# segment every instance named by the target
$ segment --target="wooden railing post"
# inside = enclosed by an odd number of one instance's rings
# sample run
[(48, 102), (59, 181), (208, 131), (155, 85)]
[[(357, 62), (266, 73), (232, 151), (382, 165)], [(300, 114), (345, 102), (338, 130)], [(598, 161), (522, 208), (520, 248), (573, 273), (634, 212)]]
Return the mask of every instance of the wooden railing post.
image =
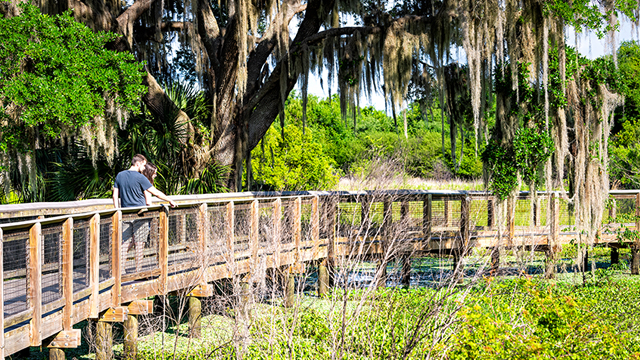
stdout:
[(546, 252), (546, 257), (545, 276), (547, 279), (551, 279), (555, 277), (555, 267), (556, 253), (559, 242), (559, 228), (560, 212), (559, 199), (557, 193), (551, 193), (549, 198), (550, 224), (550, 233), (548, 239), (548, 244)]
[(198, 241), (199, 242), (198, 246), (200, 254), (197, 255), (202, 258), (201, 259), (202, 270), (205, 274), (209, 263), (207, 248), (207, 241), (208, 243), (210, 229), (208, 213), (208, 207), (207, 203), (202, 203), (198, 209), (199, 222)]
[(609, 217), (611, 222), (615, 221), (615, 219), (617, 216), (617, 205), (616, 198), (611, 198), (609, 212)]
[(250, 233), (249, 244), (251, 256), (251, 272), (252, 276), (256, 274), (256, 268), (258, 265), (258, 254), (259, 246), (258, 242), (259, 234), (259, 204), (258, 200), (254, 200), (251, 204), (250, 211)]
[(464, 254), (470, 246), (470, 209), (471, 199), (468, 195), (464, 195), (461, 200), (461, 210), (460, 229), (462, 241), (462, 253)]
[(533, 203), (533, 226), (537, 228), (538, 227), (540, 226), (541, 222), (541, 200), (539, 196), (535, 196), (535, 199)]
[(121, 210), (117, 210), (112, 216), (112, 232), (111, 236), (112, 242), (112, 268), (114, 279), (112, 306), (115, 307), (120, 306), (121, 302), (121, 280), (122, 276), (121, 259), (122, 233), (122, 214)]
[(495, 202), (494, 197), (489, 197), (487, 201), (487, 226), (491, 229), (495, 228)]
[(450, 225), (450, 202), (448, 198), (444, 198), (444, 226), (447, 227)]
[(401, 220), (404, 226), (406, 226), (408, 225), (409, 215), (409, 205), (408, 200), (405, 199), (401, 201)]
[(302, 203), (301, 197), (296, 197), (294, 202), (293, 223), (293, 231), (295, 246), (295, 259), (296, 270), (300, 270), (302, 268), (301, 245), (301, 217), (302, 211), (301, 207)]
[(41, 223), (37, 222), (30, 228), (29, 235), (29, 266), (27, 270), (29, 283), (28, 288), (28, 296), (31, 307), (33, 308), (32, 317), (30, 321), (30, 346), (40, 346), (42, 343), (41, 329), (42, 321), (42, 295), (41, 280), (42, 246)]
[(99, 318), (99, 249), (100, 227), (100, 216), (97, 212), (90, 220), (90, 251), (89, 257), (90, 269), (90, 284), (91, 288), (90, 303), (90, 311), (89, 318)]
[(65, 304), (63, 310), (63, 318), (62, 320), (63, 330), (71, 330), (73, 325), (73, 218), (69, 217), (63, 224), (62, 231), (62, 294), (65, 300)]
[(428, 194), (423, 202), (423, 241), (426, 240), (427, 242), (426, 246), (428, 246), (432, 235), (432, 194)]
[(234, 245), (235, 241), (234, 237), (235, 228), (234, 230), (235, 222), (235, 215), (234, 202), (230, 201), (226, 207), (226, 245), (228, 253), (228, 258), (226, 261), (230, 267), (232, 275), (236, 275), (235, 272), (235, 252)]
[(5, 356), (5, 350), (4, 352), (5, 347), (4, 324), (4, 287), (3, 258), (3, 245), (4, 241), (2, 229), (0, 227), (0, 325), (2, 325), (2, 336), (0, 336), (0, 359), (4, 360)]
[(313, 242), (313, 249), (312, 254), (314, 261), (318, 256), (320, 244), (320, 237), (319, 233), (320, 227), (319, 219), (320, 221), (319, 206), (319, 199), (317, 195), (312, 197), (311, 232), (311, 239)]
[(278, 269), (281, 265), (280, 257), (281, 245), (281, 220), (282, 216), (281, 209), (281, 199), (277, 198), (273, 203), (273, 214), (272, 212), (273, 220), (273, 241), (274, 267)]
[(507, 200), (507, 223), (508, 245), (512, 247), (515, 234), (515, 217), (514, 219), (515, 212), (515, 208), (516, 196), (509, 196)]
[(160, 269), (159, 284), (159, 292), (164, 295), (168, 292), (168, 264), (169, 232), (168, 209), (169, 208), (163, 207), (159, 214), (159, 237), (158, 252), (159, 250), (158, 258)]
[[(631, 245), (631, 274), (636, 275), (640, 274), (640, 239), (635, 241), (635, 243)], [(636, 193), (635, 210), (635, 227), (636, 231), (640, 231), (640, 193)]]

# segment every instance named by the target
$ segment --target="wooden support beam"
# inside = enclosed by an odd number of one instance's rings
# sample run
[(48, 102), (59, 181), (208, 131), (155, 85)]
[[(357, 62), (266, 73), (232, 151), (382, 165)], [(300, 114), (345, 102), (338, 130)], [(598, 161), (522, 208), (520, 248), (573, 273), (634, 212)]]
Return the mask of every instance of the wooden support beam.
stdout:
[(278, 268), (282, 265), (280, 257), (281, 245), (282, 210), (281, 205), (281, 199), (277, 198), (272, 204), (273, 208), (272, 218), (273, 226), (273, 237), (274, 261), (274, 267)]
[(339, 209), (339, 202), (334, 201), (333, 198), (328, 198), (326, 201), (326, 205), (328, 208), (325, 221), (327, 221), (328, 233), (328, 266), (330, 267), (335, 264), (337, 248), (337, 235), (336, 220), (338, 215)]
[(38, 222), (31, 226), (29, 233), (29, 262), (27, 271), (28, 281), (28, 302), (33, 310), (30, 322), (30, 346), (40, 346), (42, 343), (42, 294), (41, 281), (42, 247), (41, 224)]
[(194, 297), (209, 297), (213, 296), (213, 286), (209, 284), (201, 284), (196, 286), (191, 290), (187, 296)]
[(159, 214), (159, 237), (158, 258), (160, 270), (160, 275), (158, 279), (158, 286), (160, 293), (164, 295), (168, 292), (168, 263), (169, 241), (169, 221), (168, 208), (164, 208)]
[(112, 270), (114, 278), (114, 285), (112, 289), (112, 306), (115, 307), (121, 305), (121, 292), (122, 276), (121, 257), (122, 235), (122, 214), (121, 210), (117, 210), (112, 216), (112, 232), (111, 236), (112, 242)]
[(90, 220), (90, 237), (89, 235), (90, 243), (89, 255), (90, 271), (90, 285), (91, 289), (90, 302), (90, 309), (89, 318), (98, 318), (99, 314), (100, 301), (99, 296), (99, 249), (100, 227), (100, 216), (97, 212)]
[(423, 201), (423, 225), (422, 229), (423, 233), (423, 241), (426, 240), (428, 244), (430, 240), (432, 235), (432, 194), (428, 194)]
[(128, 313), (130, 315), (147, 315), (153, 313), (153, 300), (136, 300), (127, 305)]
[(62, 229), (62, 294), (65, 300), (65, 304), (63, 310), (63, 316), (62, 320), (63, 330), (68, 331), (72, 330), (73, 322), (73, 218), (69, 217), (63, 224)]
[(616, 198), (611, 198), (610, 202), (609, 215), (610, 221), (614, 222), (617, 216), (617, 203)]
[(100, 322), (122, 322), (126, 319), (129, 312), (128, 308), (123, 306), (118, 306), (120, 307), (111, 308), (105, 311), (103, 315), (100, 318)]
[(80, 329), (72, 329), (68, 330), (64, 330), (56, 334), (54, 338), (51, 340), (47, 346), (49, 348), (76, 348), (81, 346), (81, 338), (82, 338)]
[(370, 226), (369, 221), (370, 223), (370, 212), (372, 203), (370, 198), (368, 196), (364, 195), (358, 198), (359, 202), (361, 206), (361, 229), (365, 230), (369, 228)]

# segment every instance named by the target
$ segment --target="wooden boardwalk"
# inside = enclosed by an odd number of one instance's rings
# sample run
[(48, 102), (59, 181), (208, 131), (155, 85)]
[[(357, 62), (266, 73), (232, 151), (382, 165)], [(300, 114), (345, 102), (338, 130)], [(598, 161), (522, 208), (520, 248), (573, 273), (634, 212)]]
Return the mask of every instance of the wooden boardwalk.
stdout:
[[(266, 269), (286, 266), (301, 272), (307, 262), (345, 257), (363, 260), (375, 258), (392, 250), (404, 256), (418, 256), (427, 253), (461, 256), (472, 247), (520, 247), (549, 252), (578, 237), (569, 208), (557, 194), (539, 193), (535, 202), (527, 192), (508, 202), (507, 211), (499, 215), (494, 197), (484, 192), (385, 191), (381, 192), (322, 192), (218, 194), (176, 197), (180, 204), (174, 209), (158, 206), (114, 210), (108, 200), (92, 200), (67, 203), (10, 205), (0, 206), (1, 270), (3, 280), (0, 285), (0, 319), (4, 324), (4, 337), (0, 337), (0, 356), (6, 357), (30, 346), (74, 347), (79, 345), (79, 337), (72, 329), (73, 325), (84, 320), (122, 321), (127, 312), (134, 313), (136, 301), (156, 295), (203, 290), (213, 281), (240, 275), (263, 276)], [(616, 229), (623, 226), (638, 230), (640, 214), (640, 191), (612, 191), (605, 223), (596, 244), (617, 248), (632, 245), (616, 240)]]

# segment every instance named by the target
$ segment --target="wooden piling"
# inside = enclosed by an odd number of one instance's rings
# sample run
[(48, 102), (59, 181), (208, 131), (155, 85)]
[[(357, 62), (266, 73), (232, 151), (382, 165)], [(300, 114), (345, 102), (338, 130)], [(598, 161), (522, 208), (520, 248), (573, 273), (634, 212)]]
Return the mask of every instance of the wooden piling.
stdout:
[(285, 280), (284, 287), (285, 289), (284, 306), (290, 308), (294, 306), (295, 302), (295, 279), (294, 274), (289, 268), (285, 273)]
[(548, 247), (546, 251), (545, 279), (553, 279), (555, 275), (556, 252), (559, 244), (559, 231), (560, 211), (560, 207), (558, 195), (554, 193), (552, 193), (549, 199), (550, 222), (550, 233), (548, 237)]
[(491, 257), (491, 265), (490, 272), (492, 275), (496, 275), (499, 270), (500, 262), (500, 246), (496, 246), (492, 248)]
[[(640, 238), (634, 242), (631, 246), (631, 275), (640, 275)], [(640, 231), (640, 193), (636, 194), (636, 198), (635, 217), (636, 215), (635, 227), (636, 231)]]
[(613, 264), (618, 264), (619, 262), (619, 251), (617, 247), (613, 247), (611, 248), (610, 259), (610, 263)]
[(137, 357), (137, 352), (138, 330), (139, 325), (138, 316), (129, 314), (126, 319), (123, 323), (124, 333), (124, 345), (123, 343), (124, 359), (127, 360), (135, 360)]
[(96, 339), (95, 337), (96, 344), (96, 360), (111, 360), (114, 358), (113, 349), (113, 344), (112, 323), (104, 321), (96, 321)]
[(412, 264), (411, 257), (410, 255), (403, 257), (402, 262), (402, 285), (406, 288), (410, 288), (411, 270)]
[(49, 351), (49, 360), (65, 360), (65, 354), (63, 349), (59, 348), (50, 348)]
[(326, 258), (318, 262), (318, 296), (322, 297), (328, 293), (329, 285), (329, 274), (327, 265), (328, 261)]
[(201, 334), (201, 326), (202, 312), (201, 299), (191, 295), (188, 299), (188, 307), (189, 305), (188, 314), (190, 336), (194, 338), (200, 338)]

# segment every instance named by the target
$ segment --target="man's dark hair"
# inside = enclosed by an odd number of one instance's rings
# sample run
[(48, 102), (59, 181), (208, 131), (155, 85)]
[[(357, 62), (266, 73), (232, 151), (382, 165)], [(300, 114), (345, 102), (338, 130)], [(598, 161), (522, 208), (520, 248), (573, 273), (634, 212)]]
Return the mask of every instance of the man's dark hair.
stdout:
[(131, 161), (131, 165), (134, 166), (139, 162), (146, 162), (147, 160), (145, 156), (140, 154), (136, 154), (132, 159)]

